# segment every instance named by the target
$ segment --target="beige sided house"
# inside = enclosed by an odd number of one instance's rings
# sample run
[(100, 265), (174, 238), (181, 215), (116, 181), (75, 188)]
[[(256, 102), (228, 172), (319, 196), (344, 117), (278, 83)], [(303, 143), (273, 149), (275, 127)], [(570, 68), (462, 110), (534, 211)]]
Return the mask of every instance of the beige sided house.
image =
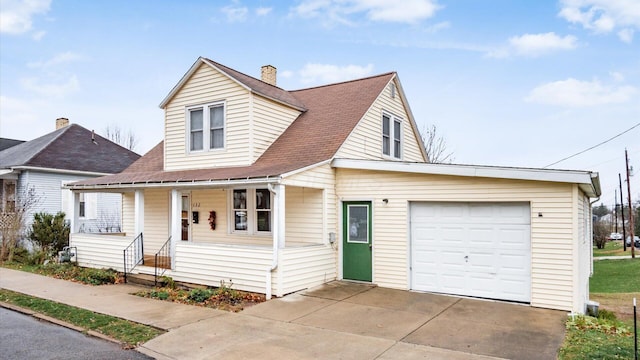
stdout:
[(367, 281), (385, 287), (514, 301), (533, 306), (584, 313), (592, 262), (591, 199), (600, 196), (598, 176), (592, 172), (483, 166), (430, 164), (396, 72), (290, 92), (275, 86), (275, 67), (263, 66), (262, 81), (205, 58), (199, 58), (160, 104), (165, 113), (165, 140), (122, 173), (70, 184), (77, 202), (82, 191), (110, 191), (123, 194), (123, 236), (72, 233), (71, 245), (77, 247), (79, 263), (84, 266), (113, 268), (130, 273), (163, 273), (179, 281), (215, 286), (232, 280), (233, 288), (280, 296), (336, 279)]

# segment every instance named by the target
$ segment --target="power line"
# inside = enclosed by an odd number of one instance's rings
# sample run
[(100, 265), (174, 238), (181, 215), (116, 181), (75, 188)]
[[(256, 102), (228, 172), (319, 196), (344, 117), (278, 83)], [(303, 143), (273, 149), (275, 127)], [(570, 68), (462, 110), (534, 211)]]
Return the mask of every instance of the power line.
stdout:
[(604, 141), (598, 144), (579, 152), (564, 158), (560, 160), (545, 166), (542, 168), (546, 168), (554, 165), (569, 159), (586, 152), (602, 145), (607, 143), (616, 138), (634, 129), (635, 128), (640, 126), (640, 122), (630, 128)]

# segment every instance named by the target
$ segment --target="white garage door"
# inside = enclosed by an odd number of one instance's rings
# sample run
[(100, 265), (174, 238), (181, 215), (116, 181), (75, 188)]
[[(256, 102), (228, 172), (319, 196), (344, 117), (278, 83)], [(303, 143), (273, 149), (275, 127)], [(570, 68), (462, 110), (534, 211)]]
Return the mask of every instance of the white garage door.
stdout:
[(420, 203), (411, 203), (411, 287), (416, 290), (497, 299), (530, 302), (530, 208), (528, 203), (431, 203)]

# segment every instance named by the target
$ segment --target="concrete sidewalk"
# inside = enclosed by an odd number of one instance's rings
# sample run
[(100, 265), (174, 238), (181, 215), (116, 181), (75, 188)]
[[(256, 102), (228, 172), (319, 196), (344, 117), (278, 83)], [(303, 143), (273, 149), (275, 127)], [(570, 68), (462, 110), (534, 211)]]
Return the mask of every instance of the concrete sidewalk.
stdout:
[(128, 294), (140, 288), (128, 285), (89, 286), (9, 269), (0, 268), (0, 287), (161, 328), (168, 332), (138, 347), (138, 351), (159, 359), (204, 359), (215, 358), (242, 359), (253, 357), (272, 359), (454, 359), (495, 359), (504, 358), (539, 359), (554, 358), (563, 337), (565, 313), (517, 305), (379, 288), (367, 285), (337, 282), (253, 306), (240, 313), (234, 313), (138, 297)]

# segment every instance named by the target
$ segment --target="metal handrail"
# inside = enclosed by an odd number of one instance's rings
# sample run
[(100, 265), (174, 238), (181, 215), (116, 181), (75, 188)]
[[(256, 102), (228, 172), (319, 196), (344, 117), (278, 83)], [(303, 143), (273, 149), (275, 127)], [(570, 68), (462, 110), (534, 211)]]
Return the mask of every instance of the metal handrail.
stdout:
[[(157, 286), (158, 282), (158, 278), (163, 276), (167, 269), (171, 267), (170, 252), (171, 235), (155, 255), (154, 264), (155, 269), (154, 272), (154, 286)], [(159, 267), (161, 271), (159, 274)]]
[(123, 250), (124, 264), (124, 282), (127, 283), (127, 274), (131, 272), (136, 266), (140, 264), (144, 264), (143, 238), (143, 234), (141, 233)]

